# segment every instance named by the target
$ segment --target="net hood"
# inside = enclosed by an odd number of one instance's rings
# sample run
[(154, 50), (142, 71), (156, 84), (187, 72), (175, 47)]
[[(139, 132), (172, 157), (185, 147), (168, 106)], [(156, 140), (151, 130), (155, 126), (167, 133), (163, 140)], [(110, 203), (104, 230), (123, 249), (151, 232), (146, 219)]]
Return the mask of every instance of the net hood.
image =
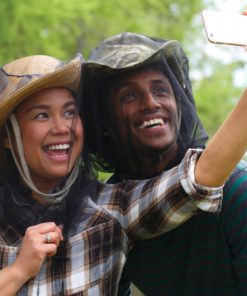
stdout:
[(93, 154), (94, 160), (99, 168), (114, 171), (119, 169), (120, 164), (119, 151), (108, 138), (104, 136), (107, 116), (111, 110), (107, 107), (108, 93), (106, 80), (119, 73), (131, 71), (153, 63), (157, 63), (163, 66), (166, 74), (172, 85), (180, 114), (180, 125), (178, 133), (178, 138), (181, 158), (187, 149), (191, 147), (203, 147), (208, 139), (207, 135), (197, 115), (191, 84), (189, 77), (189, 64), (188, 59), (178, 41), (172, 40), (166, 40), (155, 38), (151, 38), (144, 35), (126, 32), (112, 37), (105, 40), (97, 47), (93, 49), (88, 59), (83, 67), (82, 84), (82, 114), (85, 126), (85, 136), (90, 152)]

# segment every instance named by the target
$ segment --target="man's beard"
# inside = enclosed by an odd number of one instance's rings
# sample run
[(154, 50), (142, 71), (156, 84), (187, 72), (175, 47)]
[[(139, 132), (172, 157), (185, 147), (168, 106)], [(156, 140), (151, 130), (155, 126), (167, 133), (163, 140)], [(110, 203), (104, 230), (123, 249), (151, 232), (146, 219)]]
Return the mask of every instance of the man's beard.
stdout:
[(142, 169), (152, 167), (159, 164), (162, 160), (166, 159), (170, 159), (172, 157), (170, 156), (174, 154), (174, 149), (176, 149), (177, 137), (174, 137), (173, 141), (165, 145), (161, 148), (156, 148), (145, 146), (140, 147), (136, 148), (137, 147), (132, 147), (128, 153), (129, 159), (132, 163), (131, 167), (135, 167), (137, 172)]
[[(174, 115), (173, 117), (172, 124), (175, 130), (173, 139), (162, 147), (160, 148), (156, 148), (145, 145), (140, 141), (139, 142), (133, 141), (131, 134), (130, 127), (126, 126), (126, 130), (125, 139), (126, 139), (125, 144), (118, 143), (117, 147), (118, 154), (122, 154), (119, 160), (119, 166), (121, 167), (121, 171), (128, 175), (130, 174), (134, 175), (139, 176), (141, 172), (148, 171), (151, 167), (160, 166), (160, 162), (163, 162), (174, 163), (174, 154), (176, 159), (178, 148), (178, 136), (179, 134), (178, 123)], [(162, 169), (167, 169), (167, 164), (166, 166)], [(121, 145), (121, 147), (118, 146)]]

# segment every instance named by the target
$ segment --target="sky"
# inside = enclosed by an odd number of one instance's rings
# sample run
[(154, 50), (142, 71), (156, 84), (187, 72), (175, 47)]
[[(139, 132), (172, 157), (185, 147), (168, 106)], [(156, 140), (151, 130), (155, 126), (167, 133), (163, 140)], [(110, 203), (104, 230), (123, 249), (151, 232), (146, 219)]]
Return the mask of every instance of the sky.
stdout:
[(245, 5), (247, 9), (246, 1), (242, 0), (216, 0), (215, 2), (214, 0), (214, 5), (211, 6), (214, 6), (216, 10), (217, 9), (224, 11), (237, 12), (235, 13), (241, 12)]

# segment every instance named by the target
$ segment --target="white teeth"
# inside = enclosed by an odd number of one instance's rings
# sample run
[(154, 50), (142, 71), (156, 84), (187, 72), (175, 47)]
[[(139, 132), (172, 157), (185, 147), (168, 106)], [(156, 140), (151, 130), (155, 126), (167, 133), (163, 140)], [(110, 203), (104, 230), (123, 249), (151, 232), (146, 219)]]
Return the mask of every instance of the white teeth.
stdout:
[(163, 119), (159, 118), (155, 118), (157, 119), (153, 119), (146, 121), (145, 120), (141, 126), (139, 127), (143, 129), (143, 128), (150, 127), (156, 125), (154, 126), (158, 125), (160, 126), (164, 125), (164, 123)]
[(60, 144), (58, 145), (54, 145), (48, 146), (48, 150), (65, 150), (70, 148), (70, 144)]

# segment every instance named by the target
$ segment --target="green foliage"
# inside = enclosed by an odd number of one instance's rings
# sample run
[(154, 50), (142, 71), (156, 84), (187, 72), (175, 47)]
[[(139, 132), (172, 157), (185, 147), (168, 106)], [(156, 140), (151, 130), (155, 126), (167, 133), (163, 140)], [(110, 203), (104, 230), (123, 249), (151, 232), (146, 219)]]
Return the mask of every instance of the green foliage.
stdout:
[(189, 6), (187, 1), (182, 0), (175, 2), (171, 0), (128, 0), (122, 1), (110, 0), (106, 1), (94, 0), (87, 1), (75, 0), (66, 1), (62, 0), (37, 1), (35, 0), (2, 0), (0, 3), (1, 16), (0, 21), (1, 30), (0, 39), (0, 65), (11, 60), (25, 55), (36, 54), (48, 54), (56, 56), (63, 59), (70, 59), (77, 51), (82, 52), (87, 56), (91, 48), (95, 46), (100, 40), (123, 31), (131, 31), (159, 37), (163, 37), (182, 40), (184, 35), (184, 28), (192, 29), (190, 25), (193, 15), (202, 8), (201, 0), (195, 0), (191, 1)]
[(198, 112), (203, 124), (207, 131), (210, 136), (212, 136), (223, 121), (227, 115), (233, 108), (240, 96), (242, 91), (241, 89), (233, 86), (233, 76), (234, 70), (240, 66), (239, 63), (234, 63), (227, 65), (223, 65), (215, 60), (213, 62), (211, 59), (211, 63), (213, 63), (213, 70), (212, 74), (208, 75), (201, 80), (194, 82), (194, 91), (197, 108)]
[[(241, 91), (233, 87), (232, 78), (232, 72), (238, 65), (222, 65), (218, 62), (207, 61), (196, 46), (199, 38), (202, 33), (202, 23), (199, 17), (200, 12), (203, 8), (203, 0), (180, 1), (166, 0), (127, 0), (123, 1), (111, 0), (106, 1), (96, 0), (85, 1), (79, 0), (46, 0), (42, 1), (30, 0), (0, 0), (0, 7), (1, 14), (0, 23), (1, 30), (0, 39), (0, 64), (4, 64), (19, 57), (35, 54), (48, 54), (68, 61), (78, 52), (83, 52), (86, 58), (91, 48), (96, 46), (98, 42), (114, 34), (126, 31), (130, 31), (158, 37), (179, 40), (182, 44), (190, 58), (192, 68), (196, 68), (203, 73), (200, 62), (212, 68), (211, 75), (206, 75), (204, 79), (195, 80), (193, 84), (199, 113), (208, 131), (211, 135), (222, 121), (234, 104)], [(203, 45), (198, 45), (202, 49)], [(209, 5), (210, 0), (206, 3)]]
[[(216, 61), (209, 60), (202, 54), (205, 41), (200, 45), (200, 34), (204, 33), (202, 29), (202, 23), (199, 15), (205, 2), (209, 7), (211, 0), (177, 0), (126, 0), (122, 1), (116, 0), (44, 0), (40, 1), (34, 0), (0, 0), (0, 7), (1, 14), (0, 21), (1, 32), (0, 37), (0, 66), (12, 60), (23, 56), (37, 54), (48, 54), (66, 60), (71, 59), (77, 52), (81, 52), (87, 57), (90, 51), (94, 47), (102, 40), (110, 36), (121, 32), (128, 31), (169, 39), (176, 39), (180, 41), (185, 49), (190, 59), (191, 68), (203, 73), (206, 66), (211, 68), (210, 74), (204, 74), (198, 79), (194, 79), (193, 84), (197, 108), (203, 123), (211, 136), (235, 104), (240, 95), (241, 91), (233, 86), (233, 71), (243, 65), (233, 63), (224, 65)], [(100, 172), (99, 178), (103, 180), (110, 176)]]
[(98, 172), (98, 180), (102, 181), (103, 182), (104, 182), (111, 177), (112, 174), (110, 173), (102, 172)]

